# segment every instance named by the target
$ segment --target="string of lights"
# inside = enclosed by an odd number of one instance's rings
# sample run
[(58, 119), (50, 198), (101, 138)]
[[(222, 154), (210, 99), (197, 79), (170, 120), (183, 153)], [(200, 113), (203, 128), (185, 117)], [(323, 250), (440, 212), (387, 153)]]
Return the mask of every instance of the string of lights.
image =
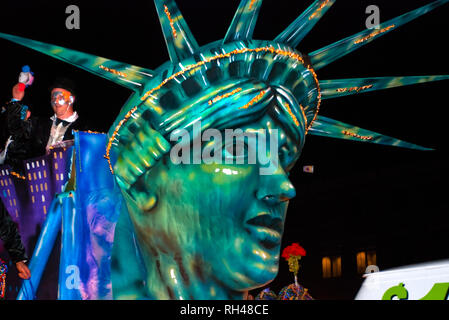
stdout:
[(393, 28), (397, 26), (395, 25), (394, 24), (380, 30), (377, 30), (367, 36), (362, 38), (355, 41), (354, 44), (359, 44), (364, 42), (378, 35), (388, 31)]

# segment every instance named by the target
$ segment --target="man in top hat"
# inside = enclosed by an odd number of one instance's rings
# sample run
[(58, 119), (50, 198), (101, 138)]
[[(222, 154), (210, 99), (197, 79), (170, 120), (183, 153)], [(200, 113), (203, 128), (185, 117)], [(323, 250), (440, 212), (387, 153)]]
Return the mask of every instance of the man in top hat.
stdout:
[[(64, 78), (60, 78), (50, 87), (50, 103), (53, 110), (53, 115), (48, 118), (43, 118), (32, 115), (27, 106), (23, 105), (22, 100), (25, 94), (25, 88), (31, 84), (20, 82), (13, 87), (13, 98), (3, 109), (6, 116), (4, 116), (6, 124), (3, 129), (2, 139), (0, 149), (0, 164), (5, 163), (11, 165), (15, 171), (21, 172), (21, 163), (23, 160), (43, 155), (49, 148), (63, 144), (66, 141), (73, 139), (73, 135), (72, 130), (87, 130), (87, 126), (83, 120), (81, 120), (75, 108), (75, 102), (76, 98), (75, 87), (72, 81)], [(23, 78), (23, 70), (20, 78)]]
[(79, 116), (75, 108), (75, 104), (76, 96), (74, 84), (69, 79), (59, 79), (51, 86), (51, 104), (54, 114), (50, 118), (44, 119), (36, 129), (35, 131), (36, 135), (35, 138), (38, 149), (43, 150), (48, 149), (53, 146), (60, 144), (61, 142), (73, 139), (73, 135), (72, 130), (87, 130), (86, 124)]

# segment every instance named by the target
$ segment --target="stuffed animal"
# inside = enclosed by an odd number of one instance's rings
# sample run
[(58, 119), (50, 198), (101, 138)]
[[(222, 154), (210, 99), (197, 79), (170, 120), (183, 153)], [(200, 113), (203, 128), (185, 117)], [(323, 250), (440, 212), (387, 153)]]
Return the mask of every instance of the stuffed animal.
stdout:
[(34, 80), (34, 73), (33, 73), (28, 65), (26, 65), (22, 67), (22, 71), (19, 76), (19, 83), (21, 83), (25, 85), (27, 87), (31, 86)]

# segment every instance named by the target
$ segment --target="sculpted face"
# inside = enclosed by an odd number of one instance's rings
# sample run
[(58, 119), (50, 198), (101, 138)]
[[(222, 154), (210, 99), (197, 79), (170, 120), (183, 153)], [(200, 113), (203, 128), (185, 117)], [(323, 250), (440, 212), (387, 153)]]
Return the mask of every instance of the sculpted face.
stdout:
[[(286, 67), (269, 72), (268, 65), (277, 63), (275, 57), (283, 52), (261, 46), (245, 52), (238, 49), (229, 51), (229, 57), (213, 54), (213, 59), (220, 59), (219, 65), (223, 72), (217, 74), (218, 79), (201, 90), (200, 70), (208, 74), (205, 66), (192, 64), (178, 72), (169, 71), (167, 78), (160, 83), (160, 77), (146, 87), (147, 94), (124, 110), (111, 129), (106, 154), (125, 200), (129, 215), (119, 221), (113, 251), (113, 283), (114, 299), (242, 299), (245, 291), (263, 286), (277, 276), (282, 237), (288, 200), (295, 196), (295, 190), (288, 178), (288, 172), (299, 157), (308, 126), (315, 116), (319, 100), (318, 80), (299, 55), (285, 54)], [(245, 145), (243, 155), (229, 153), (226, 137), (226, 130), (240, 130), (260, 134), (264, 143), (252, 142)], [(223, 158), (235, 157), (235, 160), (248, 160), (252, 151), (258, 155), (255, 162), (220, 163), (205, 161), (204, 150), (209, 147), (215, 151), (218, 144)], [(248, 51), (267, 56), (266, 63), (254, 63), (244, 60)], [(183, 153), (183, 146), (191, 146), (189, 156), (172, 157), (172, 151)], [(208, 130), (221, 132), (222, 139), (204, 137)], [(198, 149), (195, 142), (199, 134), (205, 144)], [(270, 82), (258, 80), (258, 76), (270, 75)], [(277, 148), (272, 143), (272, 137), (277, 137)], [(203, 161), (195, 162), (199, 152)], [(186, 132), (191, 136), (183, 140)], [(200, 129), (194, 129), (200, 121)], [(180, 80), (182, 74), (186, 79)]]
[[(288, 178), (288, 172), (298, 157), (300, 151), (280, 126), (267, 115), (257, 122), (241, 128), (245, 131), (257, 132), (270, 142), (270, 135), (277, 135), (278, 143), (276, 150), (267, 145), (266, 152), (278, 152), (279, 162), (271, 174), (260, 175), (262, 165), (258, 160), (254, 165), (245, 160), (243, 164), (215, 164), (175, 164), (167, 156), (141, 178), (141, 189), (149, 189), (156, 195), (156, 203), (151, 210), (143, 213), (136, 208), (130, 217), (134, 222), (136, 234), (143, 252), (144, 259), (148, 265), (172, 255), (177, 258), (167, 264), (161, 263), (159, 271), (167, 282), (179, 287), (190, 286), (205, 287), (213, 293), (216, 290), (212, 284), (219, 282), (229, 290), (242, 291), (257, 287), (273, 280), (277, 274), (281, 242), (288, 200), (295, 196), (295, 190)], [(243, 156), (234, 152), (221, 141), (223, 158)], [(257, 149), (256, 144), (248, 140), (243, 151), (243, 155), (246, 159), (252, 148)], [(174, 288), (174, 298), (179, 298)]]
[[(428, 149), (318, 115), (322, 100), (365, 91), (385, 89), (394, 86), (446, 79), (446, 76), (320, 80), (315, 72), (390, 30), (433, 10), (448, 1), (436, 1), (385, 23), (381, 31), (366, 30), (305, 55), (294, 50), (335, 1), (316, 1), (273, 40), (253, 40), (253, 32), (262, 1), (242, 0), (225, 37), (200, 47), (195, 39), (174, 0), (155, 1), (156, 6), (170, 57), (169, 61), (152, 70), (5, 34), (0, 37), (22, 44), (68, 62), (134, 91), (109, 130), (105, 153), (102, 157), (106, 160), (127, 206), (122, 206), (121, 197), (114, 195), (113, 200), (120, 203), (120, 216), (116, 226), (111, 258), (111, 279), (114, 298), (199, 299), (240, 299), (243, 291), (262, 286), (277, 275), (281, 238), (288, 200), (296, 194), (288, 178), (288, 172), (298, 158), (307, 132), (314, 135), (423, 150)], [(279, 165), (268, 174), (260, 174), (266, 165), (262, 162), (235, 164), (204, 163), (200, 164), (175, 164), (167, 154), (172, 147), (167, 136), (177, 130), (189, 129), (198, 120), (206, 122), (206, 128), (234, 128), (243, 123), (250, 124), (242, 129), (260, 132), (267, 130), (268, 141), (275, 134), (279, 142), (277, 150), (264, 149), (258, 144), (246, 144), (245, 152), (255, 149), (271, 160), (274, 153), (279, 156)], [(52, 91), (52, 106), (58, 118), (64, 119), (72, 115), (74, 98), (60, 87)], [(112, 237), (101, 225), (113, 226), (108, 221), (90, 221), (95, 237), (92, 241), (97, 250), (107, 252)], [(106, 253), (99, 258), (107, 264), (109, 257)], [(222, 156), (229, 157), (225, 147)]]

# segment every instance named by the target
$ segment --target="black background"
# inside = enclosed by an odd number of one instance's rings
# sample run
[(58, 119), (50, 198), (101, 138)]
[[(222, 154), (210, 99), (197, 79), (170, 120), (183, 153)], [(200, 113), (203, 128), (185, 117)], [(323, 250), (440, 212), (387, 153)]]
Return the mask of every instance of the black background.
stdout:
[[(362, 280), (355, 272), (355, 254), (360, 250), (374, 249), (377, 253), (377, 264), (381, 270), (399, 266), (449, 258), (449, 225), (447, 195), (447, 122), (446, 113), (449, 84), (448, 80), (324, 101), (319, 114), (437, 150), (431, 153), (309, 136), (301, 158), (290, 177), (297, 190), (297, 197), (291, 201), (286, 222), (283, 247), (298, 241), (307, 251), (299, 278), (316, 299), (353, 299)], [(169, 59), (153, 1), (18, 1), (2, 0), (0, 7), (0, 32), (17, 35), (152, 69)], [(320, 80), (345, 78), (449, 74), (447, 42), (449, 26), (449, 4), (434, 11), (380, 38), (317, 72)], [(81, 116), (90, 119), (93, 130), (106, 132), (130, 94), (129, 90), (62, 62), (4, 40), (0, 40), (0, 102), (9, 101), (11, 87), (15, 84), (22, 65), (29, 64), (36, 75), (35, 83), (27, 92), (26, 100), (35, 114), (51, 116), (48, 88), (56, 77), (61, 75), (74, 79), (78, 88), (77, 109)], [(366, 7), (373, 4), (379, 6), (382, 22), (429, 3), (421, 0), (382, 1), (378, 0), (366, 1), (344, 0), (336, 3), (297, 48), (301, 52), (308, 53), (365, 29)], [(240, 1), (177, 0), (178, 5), (200, 46), (223, 38)], [(254, 39), (273, 39), (291, 23), (313, 1), (264, 0), (254, 35)], [(341, 255), (343, 266), (342, 279), (321, 280), (321, 258), (325, 255)], [(71, 4), (79, 5), (81, 13), (81, 30), (67, 30), (65, 8)], [(293, 276), (289, 273), (287, 263), (281, 260), (279, 276), (269, 286), (275, 291), (292, 282)], [(302, 165), (315, 165), (314, 175), (302, 172)]]

